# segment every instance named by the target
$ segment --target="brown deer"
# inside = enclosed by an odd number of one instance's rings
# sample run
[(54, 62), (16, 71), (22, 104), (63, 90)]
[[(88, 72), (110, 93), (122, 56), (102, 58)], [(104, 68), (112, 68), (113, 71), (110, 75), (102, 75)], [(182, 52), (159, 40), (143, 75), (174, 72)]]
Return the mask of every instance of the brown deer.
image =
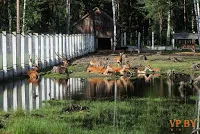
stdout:
[(116, 61), (118, 64), (118, 66), (121, 66), (122, 64), (122, 57), (124, 53), (125, 52), (121, 52), (120, 51), (119, 56), (116, 57)]
[(111, 66), (112, 69), (108, 71), (110, 72), (108, 73), (119, 73), (120, 75), (124, 75), (125, 72), (129, 72), (129, 65), (123, 65), (122, 69), (121, 67), (115, 67)]
[(62, 65), (54, 66), (51, 71), (53, 73), (66, 74), (68, 74), (68, 68), (67, 70), (68, 64), (68, 62), (66, 58), (62, 56), (61, 56), (56, 53), (57, 56), (61, 59), (63, 64)]
[[(39, 66), (35, 64), (33, 64), (33, 69), (28, 70), (27, 73), (29, 77), (28, 82), (29, 83), (34, 83), (32, 84), (36, 83), (35, 84), (39, 81), (40, 76), (38, 72), (39, 68)], [(29, 59), (32, 64), (33, 61), (31, 57), (30, 55), (29, 58)]]
[(147, 65), (147, 67), (149, 70), (150, 71), (155, 73), (156, 72), (160, 72), (160, 68), (152, 68), (151, 65)]
[(147, 70), (152, 71), (152, 69), (149, 65), (147, 66), (140, 65), (133, 68), (133, 69), (135, 73), (140, 74), (145, 74)]
[(108, 75), (109, 72), (113, 70), (112, 69), (110, 66), (102, 67), (93, 66), (89, 66), (87, 69), (87, 72), (96, 73), (105, 74), (103, 75)]

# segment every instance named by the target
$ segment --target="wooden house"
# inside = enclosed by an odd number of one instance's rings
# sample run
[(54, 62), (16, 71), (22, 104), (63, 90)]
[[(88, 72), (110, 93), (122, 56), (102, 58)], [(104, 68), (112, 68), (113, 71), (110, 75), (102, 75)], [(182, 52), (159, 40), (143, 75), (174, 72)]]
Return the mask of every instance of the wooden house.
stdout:
[[(111, 50), (113, 45), (112, 46), (113, 34), (113, 18), (110, 16), (105, 12), (96, 7), (91, 11), (85, 15), (72, 26), (72, 33), (75, 34), (94, 34), (96, 38), (95, 39), (97, 49), (104, 50)], [(121, 27), (117, 24), (117, 39), (119, 42), (120, 36), (121, 32), (120, 34)], [(118, 42), (117, 44), (119, 44)]]

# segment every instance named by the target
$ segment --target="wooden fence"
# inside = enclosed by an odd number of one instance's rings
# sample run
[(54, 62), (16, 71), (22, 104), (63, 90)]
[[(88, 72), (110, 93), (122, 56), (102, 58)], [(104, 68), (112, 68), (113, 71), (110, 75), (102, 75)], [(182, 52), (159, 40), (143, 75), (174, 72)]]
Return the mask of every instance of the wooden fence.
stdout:
[(15, 34), (17, 33), (7, 34), (6, 32), (2, 32), (1, 34), (0, 32), (0, 80), (11, 78), (24, 73), (32, 66), (32, 64), (29, 59), (29, 58), (33, 58), (34, 63), (38, 64), (39, 60), (42, 69), (52, 66), (60, 62), (58, 56), (54, 53), (58, 53), (60, 55), (65, 55), (68, 59), (73, 58), (84, 55), (90, 52), (94, 52), (95, 50), (95, 45), (94, 36), (89, 34), (75, 34), (71, 35), (61, 34), (52, 34), (54, 35), (46, 34), (39, 34), (35, 33), (31, 34)]

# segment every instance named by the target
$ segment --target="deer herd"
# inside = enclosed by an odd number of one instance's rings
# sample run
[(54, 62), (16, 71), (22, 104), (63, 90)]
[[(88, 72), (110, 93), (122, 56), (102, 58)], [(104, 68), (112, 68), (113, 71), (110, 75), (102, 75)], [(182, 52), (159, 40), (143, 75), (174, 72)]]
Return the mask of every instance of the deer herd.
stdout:
[[(124, 52), (120, 52), (118, 56), (115, 58), (114, 59), (112, 63), (114, 65), (111, 65), (111, 60), (108, 59), (110, 58), (97, 59), (95, 58), (88, 63), (87, 72), (92, 73), (97, 73), (105, 75), (113, 75), (111, 74), (118, 75), (116, 74), (121, 75), (136, 74), (140, 77), (145, 76), (147, 75), (145, 75), (147, 71), (152, 72), (152, 74), (156, 74), (156, 72), (160, 72), (160, 69), (158, 68), (153, 68), (149, 65), (145, 66), (141, 65), (136, 65), (138, 66), (131, 67), (126, 55), (125, 56)], [(68, 69), (69, 68), (67, 68), (69, 64), (67, 58), (56, 53), (55, 53), (62, 62), (62, 64), (55, 66), (53, 66), (52, 70), (50, 71), (51, 73), (66, 74), (69, 78)], [(31, 69), (27, 71), (27, 75), (29, 76), (28, 82), (30, 83), (37, 84), (40, 79), (39, 68), (40, 68), (39, 63), (38, 64), (33, 64), (33, 61), (31, 57), (29, 59), (32, 64), (32, 69)]]
[(147, 71), (154, 73), (160, 72), (160, 69), (158, 68), (153, 68), (149, 65), (145, 66), (141, 65), (135, 66), (131, 68), (129, 61), (127, 60), (127, 56), (123, 53), (125, 52), (121, 52), (120, 51), (119, 56), (116, 57), (114, 64), (116, 63), (119, 66), (117, 67), (113, 65), (110, 65), (110, 59), (109, 61), (107, 57), (105, 62), (105, 59), (104, 61), (95, 59), (90, 61), (89, 66), (87, 68), (87, 72), (93, 73), (97, 73), (106, 75), (119, 74), (119, 75), (132, 74), (134, 73), (139, 75), (146, 74)]

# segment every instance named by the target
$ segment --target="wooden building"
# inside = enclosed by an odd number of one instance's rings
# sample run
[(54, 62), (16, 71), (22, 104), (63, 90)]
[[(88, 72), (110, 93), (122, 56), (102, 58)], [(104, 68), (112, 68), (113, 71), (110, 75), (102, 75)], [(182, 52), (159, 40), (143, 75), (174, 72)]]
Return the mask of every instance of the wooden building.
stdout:
[[(85, 15), (72, 26), (72, 33), (75, 34), (94, 34), (96, 38), (95, 43), (96, 41), (96, 47), (101, 50), (111, 50), (113, 45), (113, 20), (111, 16), (110, 16), (105, 12), (96, 7), (91, 11)], [(118, 42), (120, 42), (120, 37), (121, 31), (120, 33), (121, 28), (117, 23), (117, 38)], [(120, 43), (116, 43), (119, 44), (121, 44)]]
[(192, 45), (197, 44), (198, 44), (198, 34), (196, 33), (174, 33), (173, 35), (173, 39), (176, 41), (174, 43), (179, 45), (186, 44), (194, 44)]

